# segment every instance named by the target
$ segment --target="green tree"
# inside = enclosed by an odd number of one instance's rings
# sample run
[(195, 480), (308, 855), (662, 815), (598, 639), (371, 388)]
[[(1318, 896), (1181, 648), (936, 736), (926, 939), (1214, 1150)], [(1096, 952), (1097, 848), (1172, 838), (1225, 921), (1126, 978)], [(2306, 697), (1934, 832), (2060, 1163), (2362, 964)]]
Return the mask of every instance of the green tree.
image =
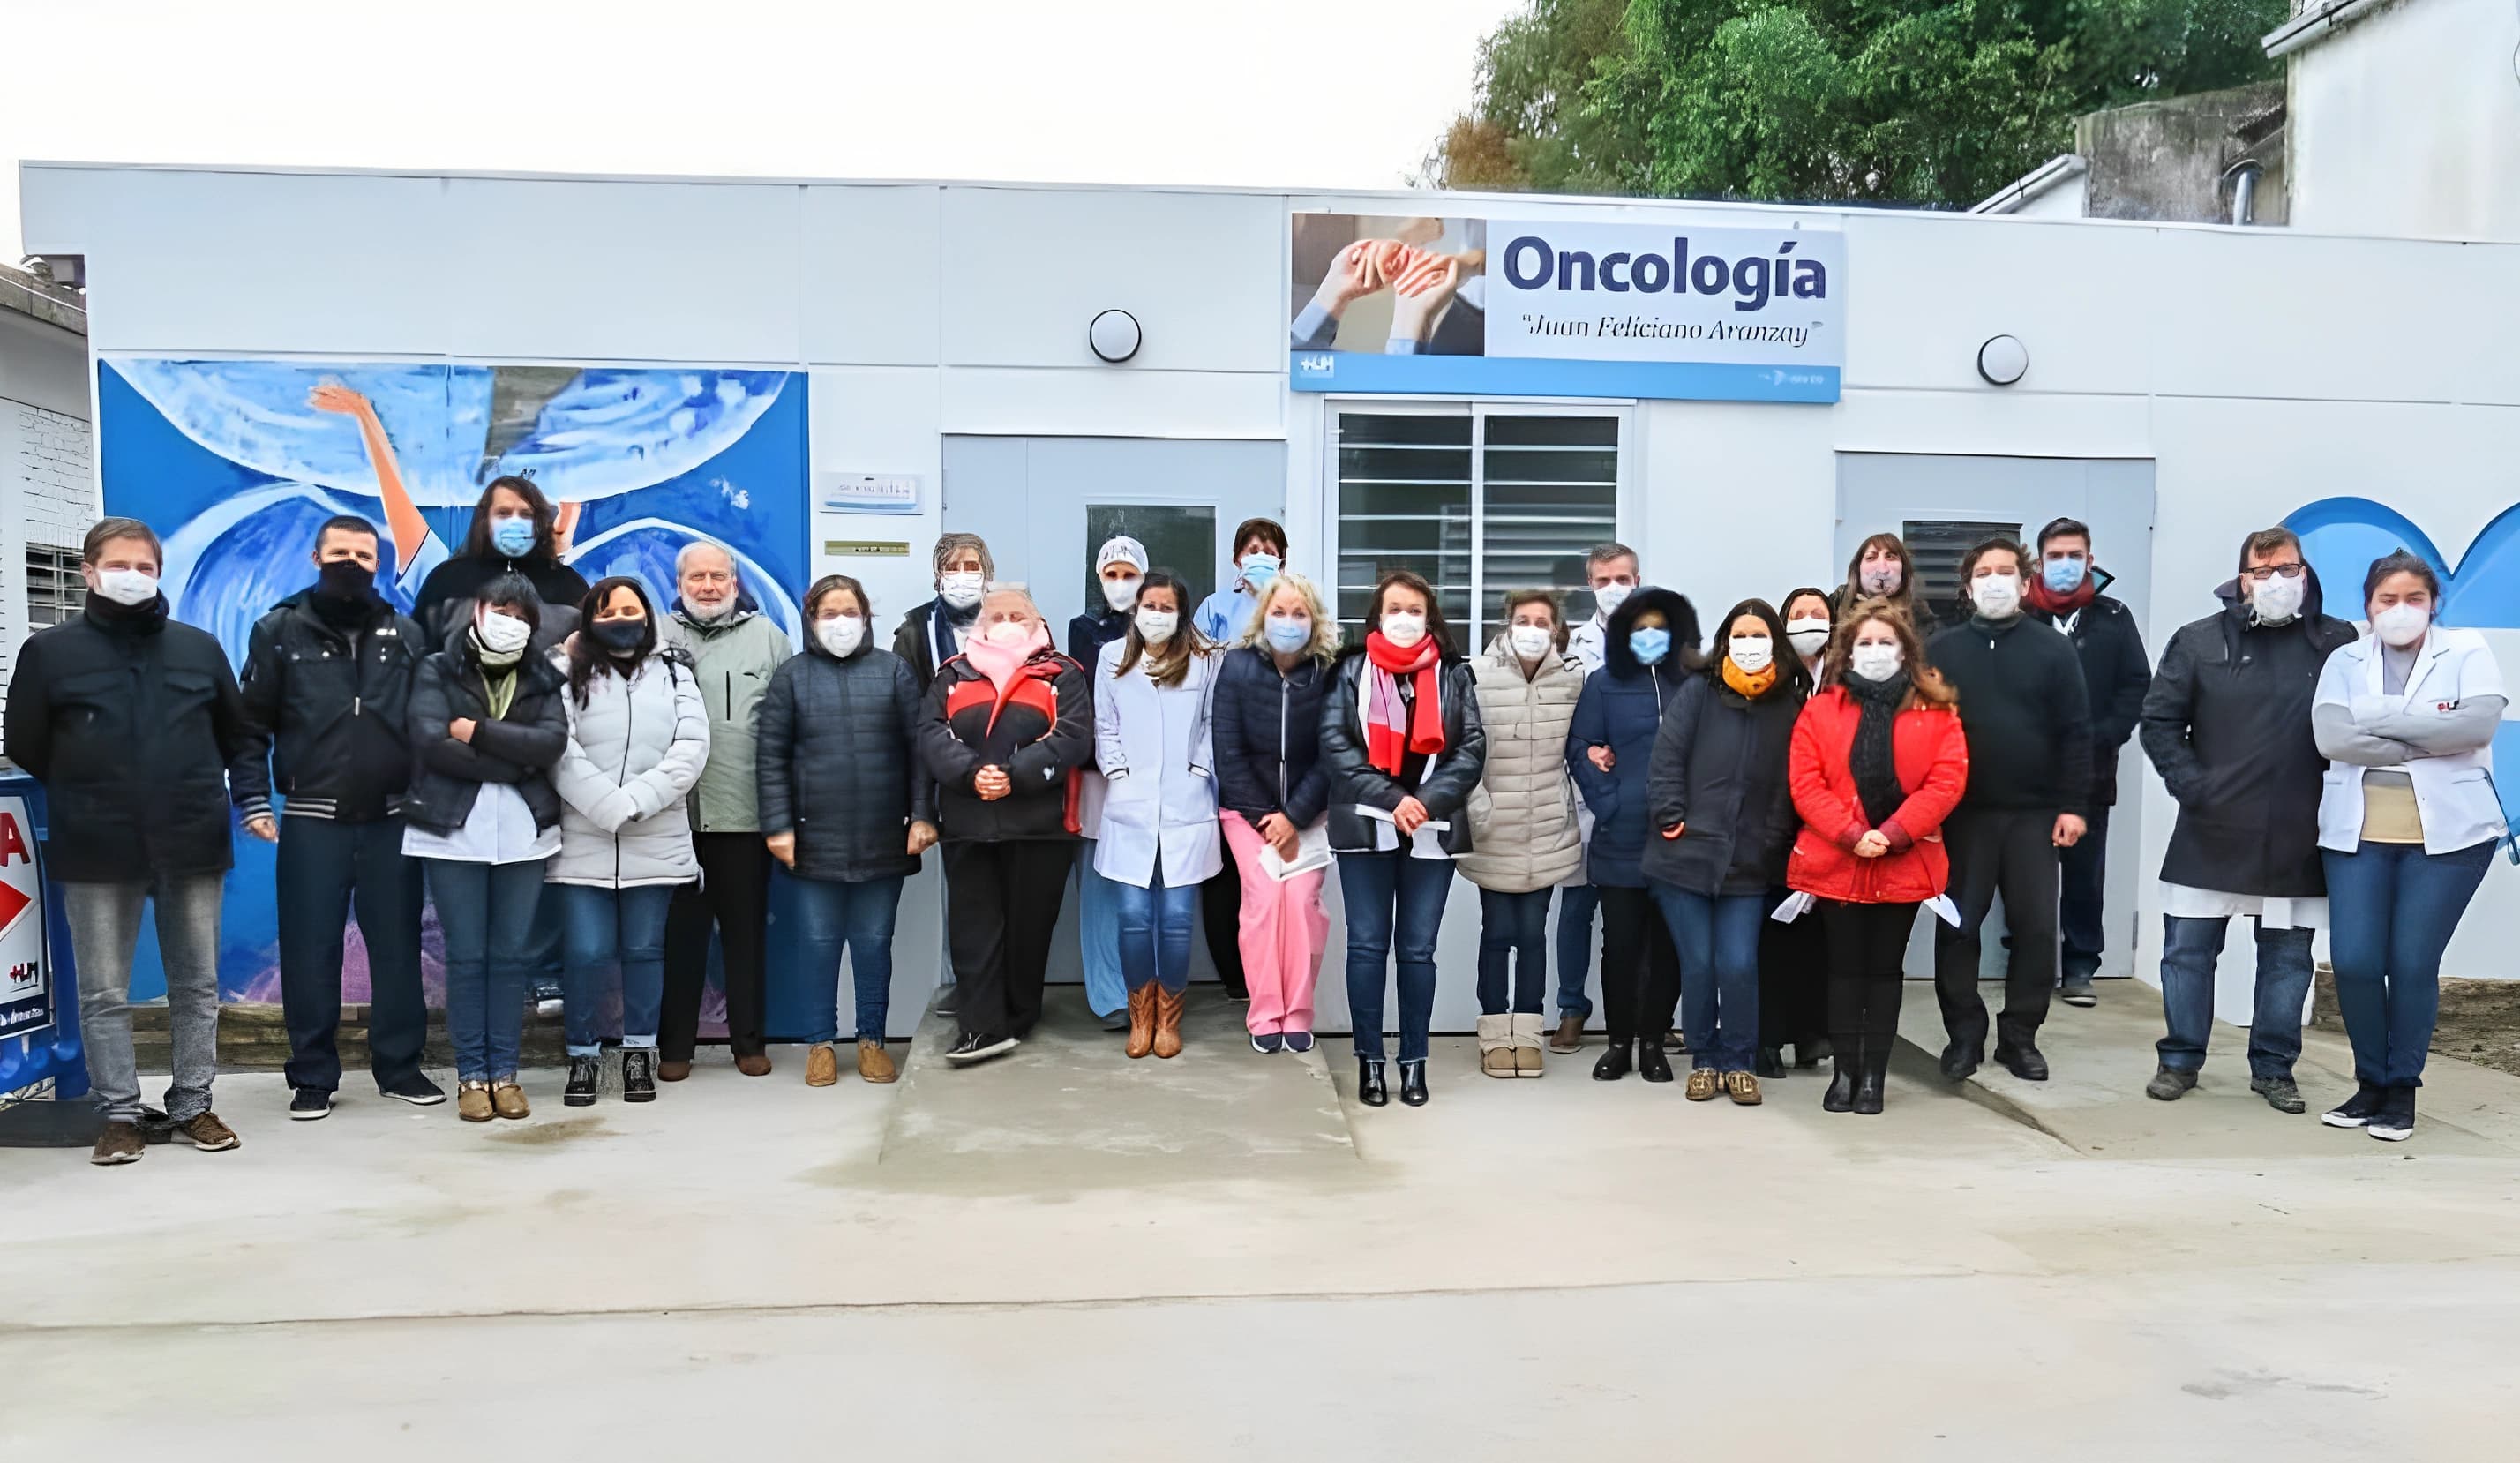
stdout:
[(1480, 56), (1476, 104), (1446, 132), (1427, 170), (1432, 181), (1458, 188), (1967, 205), (2070, 146), (2072, 117), (2109, 106), (2246, 83), (2274, 73), (2259, 39), (2286, 18), (2288, 0), (1538, 0), (1488, 37)]

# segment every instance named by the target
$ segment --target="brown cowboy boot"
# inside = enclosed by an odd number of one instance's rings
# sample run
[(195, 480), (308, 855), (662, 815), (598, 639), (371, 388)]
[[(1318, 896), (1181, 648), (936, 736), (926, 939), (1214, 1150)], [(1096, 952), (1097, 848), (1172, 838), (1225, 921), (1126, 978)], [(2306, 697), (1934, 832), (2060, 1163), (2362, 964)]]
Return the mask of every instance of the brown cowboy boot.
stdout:
[(1154, 1055), (1160, 1059), (1169, 1059), (1179, 1055), (1184, 1047), (1180, 1029), (1185, 1003), (1185, 994), (1166, 990), (1150, 983), (1149, 988), (1155, 990), (1155, 1029), (1152, 1048)]
[(1125, 1054), (1132, 1059), (1145, 1058), (1152, 1051), (1155, 1041), (1156, 1000), (1157, 985), (1150, 982), (1129, 991), (1128, 1006), (1130, 1024)]

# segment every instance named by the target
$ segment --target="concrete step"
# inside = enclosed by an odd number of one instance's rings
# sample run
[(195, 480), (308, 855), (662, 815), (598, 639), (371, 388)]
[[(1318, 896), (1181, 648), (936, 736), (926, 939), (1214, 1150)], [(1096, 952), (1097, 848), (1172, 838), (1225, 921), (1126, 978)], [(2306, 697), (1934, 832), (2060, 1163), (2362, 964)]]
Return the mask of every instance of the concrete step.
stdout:
[(1354, 1173), (1357, 1150), (1322, 1046), (1308, 1054), (1264, 1056), (1251, 1050), (1242, 1023), (1247, 1006), (1228, 1000), (1217, 985), (1198, 984), (1187, 994), (1183, 1054), (1171, 1060), (1126, 1058), (1123, 1034), (1105, 1030), (1077, 986), (1051, 986), (1041, 1023), (1013, 1053), (958, 1070), (943, 1058), (958, 1038), (956, 1020), (929, 1012), (911, 1047), (879, 1151), (887, 1183), (932, 1181), (961, 1193), (1039, 1193), (1158, 1182), (1257, 1179)]

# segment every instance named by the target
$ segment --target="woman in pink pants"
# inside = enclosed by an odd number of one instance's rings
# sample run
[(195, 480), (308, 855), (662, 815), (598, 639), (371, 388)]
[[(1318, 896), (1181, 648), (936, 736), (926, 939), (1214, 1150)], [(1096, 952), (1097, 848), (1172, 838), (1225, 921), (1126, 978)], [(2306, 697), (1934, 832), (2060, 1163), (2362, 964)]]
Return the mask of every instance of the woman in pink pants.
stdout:
[[(1251, 994), (1246, 1021), (1255, 1051), (1311, 1050), (1314, 991), (1328, 929), (1320, 894), (1328, 857), (1323, 827), (1329, 792), (1328, 772), (1316, 758), (1322, 708), (1338, 632), (1313, 584), (1298, 574), (1281, 571), (1246, 624), (1234, 627), (1233, 647), (1216, 675), (1211, 725), (1222, 824), (1241, 885), (1239, 946)], [(1271, 870), (1305, 861), (1308, 853), (1318, 865), (1281, 880)]]

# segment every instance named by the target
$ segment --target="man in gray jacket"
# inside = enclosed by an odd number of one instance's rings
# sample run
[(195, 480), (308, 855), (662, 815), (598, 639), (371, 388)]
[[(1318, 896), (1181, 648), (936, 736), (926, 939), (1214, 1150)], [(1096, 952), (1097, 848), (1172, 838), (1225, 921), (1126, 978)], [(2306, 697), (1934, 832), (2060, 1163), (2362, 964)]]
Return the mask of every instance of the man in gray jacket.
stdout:
[(790, 641), (743, 593), (733, 556), (718, 543), (696, 539), (677, 555), (678, 594), (667, 638), (692, 659), (710, 723), (710, 756), (691, 799), (693, 841), (703, 878), (677, 891), (669, 913), (665, 943), (664, 995), (658, 1038), (660, 1080), (683, 1080), (691, 1070), (713, 930), (718, 937), (724, 974), (729, 1040), (739, 1070), (746, 1075), (767, 1075), (772, 1069), (764, 1048), (764, 952), (771, 862), (757, 813), (755, 725), (759, 704), (775, 670), (793, 653)]

